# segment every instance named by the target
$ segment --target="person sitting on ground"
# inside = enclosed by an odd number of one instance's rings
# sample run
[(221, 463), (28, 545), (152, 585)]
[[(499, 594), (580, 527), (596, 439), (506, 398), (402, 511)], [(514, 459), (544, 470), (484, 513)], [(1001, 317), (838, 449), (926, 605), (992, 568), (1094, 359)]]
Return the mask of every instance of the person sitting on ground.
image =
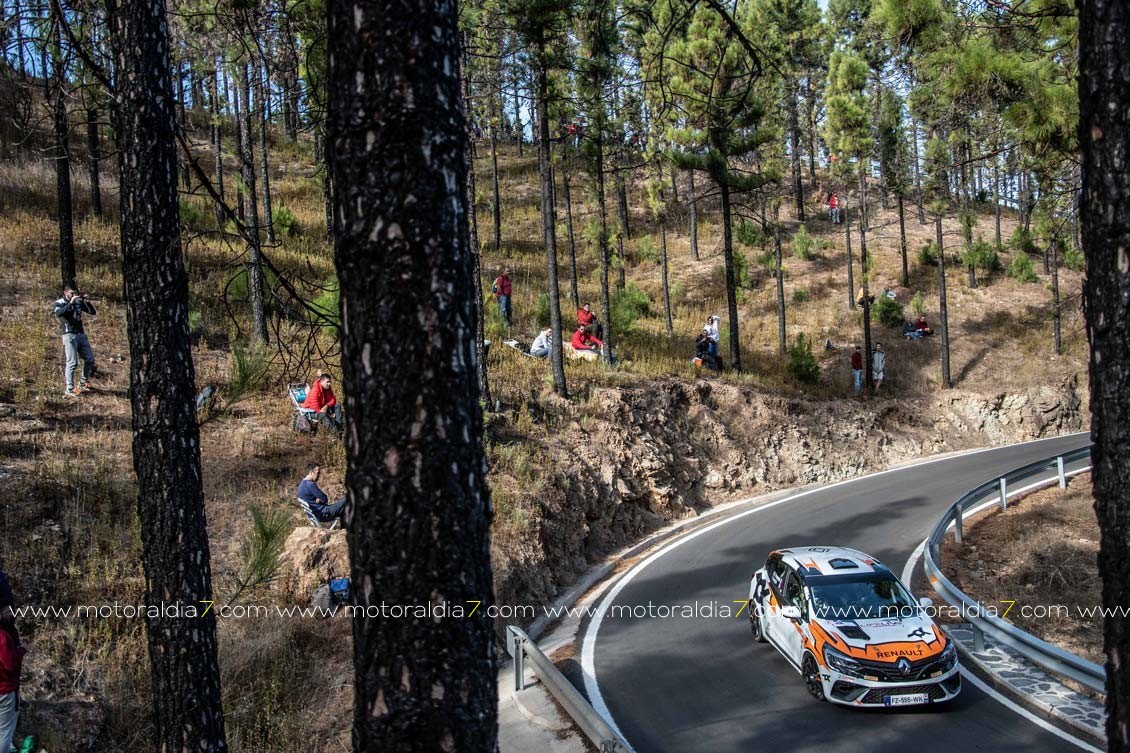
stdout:
[(546, 358), (550, 356), (552, 345), (552, 328), (544, 328), (535, 339), (530, 347), (529, 355), (539, 358)]
[(342, 517), (346, 502), (344, 498), (330, 504), (328, 496), (317, 484), (321, 469), (319, 464), (312, 462), (306, 465), (306, 473), (298, 487), (296, 495), (298, 499), (307, 504), (314, 515), (321, 522), (331, 522)]
[(571, 344), (574, 350), (579, 354), (593, 353), (599, 355), (603, 344), (602, 340), (596, 338), (585, 326), (579, 326), (571, 338)]
[(603, 337), (603, 329), (602, 325), (597, 319), (591, 308), (591, 304), (587, 303), (577, 310), (577, 321), (578, 325), (589, 328), (594, 333), (596, 337)]
[(924, 316), (920, 316), (916, 319), (915, 326), (915, 330), (922, 336), (927, 336), (935, 334), (929, 326)]
[(342, 430), (341, 409), (337, 402), (332, 387), (330, 374), (322, 373), (311, 385), (301, 407), (314, 411), (312, 418), (322, 423), (336, 433), (340, 434)]
[(18, 720), (20, 679), (22, 664), (27, 649), (21, 644), (10, 597), (6, 602), (0, 596), (0, 751), (6, 752), (14, 750), (13, 743)]
[(721, 372), (721, 363), (719, 358), (711, 352), (712, 344), (708, 330), (704, 328), (701, 333), (697, 336), (695, 341), (696, 357), (692, 360), (696, 365), (700, 365), (717, 372)]

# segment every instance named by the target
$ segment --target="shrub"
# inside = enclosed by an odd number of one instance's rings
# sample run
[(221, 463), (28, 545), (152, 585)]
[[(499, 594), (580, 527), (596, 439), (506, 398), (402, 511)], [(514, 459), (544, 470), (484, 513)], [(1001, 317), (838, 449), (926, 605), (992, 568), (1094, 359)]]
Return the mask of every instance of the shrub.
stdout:
[(640, 239), (637, 249), (637, 258), (639, 262), (648, 261), (655, 263), (659, 263), (661, 259), (659, 249), (651, 236), (646, 236)]
[(1064, 266), (1072, 271), (1081, 272), (1085, 270), (1085, 258), (1083, 252), (1078, 248), (1074, 246), (1070, 246), (1064, 249), (1063, 262)]
[(549, 299), (547, 293), (540, 293), (537, 298), (535, 304), (535, 318), (539, 328), (544, 328), (550, 326), (551, 320), (551, 312)]
[(615, 333), (626, 333), (630, 331), (636, 320), (641, 317), (650, 315), (651, 302), (649, 296), (636, 285), (629, 283), (622, 289), (615, 292), (611, 298), (611, 324)]
[(318, 313), (307, 312), (312, 322), (320, 318), (324, 322), (329, 321), (325, 325), (333, 336), (337, 336), (340, 325), (339, 303), (340, 289), (336, 279), (331, 279), (325, 282), (325, 289), (309, 304)]
[[(244, 265), (234, 275), (227, 286), (225, 293), (230, 300), (242, 303), (250, 303), (249, 278), (248, 268)], [(262, 267), (264, 291), (264, 306), (267, 313), (273, 312), (275, 299), (271, 292), (278, 287), (278, 277), (264, 265)]]
[(197, 203), (183, 200), (179, 201), (179, 217), (182, 226), (188, 228), (199, 229), (206, 225), (214, 226), (214, 217), (209, 216)]
[(1017, 252), (1023, 252), (1029, 255), (1036, 253), (1036, 246), (1031, 232), (1021, 227), (1017, 227), (1010, 238), (1008, 245)]
[(804, 334), (800, 334), (792, 345), (788, 349), (788, 362), (786, 368), (787, 373), (798, 382), (809, 384), (818, 383), (820, 376), (820, 367), (813, 353), (811, 341)]
[(293, 212), (288, 208), (284, 206), (280, 206), (272, 210), (272, 222), (278, 236), (283, 237), (290, 237), (298, 232), (298, 224), (297, 219)]
[(741, 221), (735, 229), (735, 237), (737, 241), (743, 245), (750, 247), (760, 245), (764, 239), (759, 227), (753, 223), (748, 221)]
[(820, 247), (819, 241), (808, 232), (805, 225), (801, 224), (793, 236), (790, 243), (792, 253), (795, 258), (802, 260), (810, 260), (814, 258), (816, 249)]
[(1008, 276), (1021, 282), (1030, 283), (1036, 283), (1038, 279), (1032, 259), (1024, 250), (1018, 250), (1008, 268), (1007, 272)]
[(921, 247), (918, 254), (918, 261), (921, 266), (930, 267), (937, 265), (937, 248), (935, 242), (929, 242)]
[(740, 289), (744, 288), (749, 289), (753, 288), (753, 278), (750, 271), (748, 262), (745, 256), (740, 250), (733, 249), (733, 258), (735, 281), (736, 287)]
[(885, 295), (880, 295), (872, 306), (871, 311), (874, 316), (882, 325), (892, 328), (900, 328), (905, 320), (904, 306), (894, 299), (890, 298)]
[(278, 573), (280, 559), (286, 539), (293, 528), (293, 517), (279, 508), (265, 513), (259, 506), (251, 506), (252, 528), (250, 536), (241, 543), (240, 556), (243, 562), (241, 574), (235, 578), (236, 591), (227, 599), (229, 604), (234, 603), (246, 592), (250, 592), (273, 581)]
[(195, 336), (202, 334), (203, 330), (203, 319), (201, 311), (198, 309), (190, 309), (188, 317), (188, 324), (190, 335)]
[(909, 306), (912, 313), (917, 317), (922, 316), (925, 311), (924, 299), (921, 291), (917, 291), (911, 300)]
[(262, 346), (244, 347), (236, 344), (232, 349), (233, 356), (225, 396), (229, 406), (263, 387), (267, 380), (271, 357), (270, 351)]
[(809, 292), (805, 289), (795, 289), (792, 295), (792, 299), (794, 303), (804, 303), (810, 300)]
[(978, 240), (965, 250), (962, 256), (962, 262), (964, 266), (988, 273), (999, 270), (1001, 265), (998, 253), (989, 242)]

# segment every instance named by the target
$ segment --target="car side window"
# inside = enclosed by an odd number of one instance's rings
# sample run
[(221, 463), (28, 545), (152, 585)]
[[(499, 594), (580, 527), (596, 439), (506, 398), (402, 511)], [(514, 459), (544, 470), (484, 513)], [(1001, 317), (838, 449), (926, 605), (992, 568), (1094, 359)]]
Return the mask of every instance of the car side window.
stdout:
[(798, 576), (794, 573), (790, 572), (786, 578), (784, 592), (784, 597), (787, 604), (800, 608), (804, 613), (803, 592), (802, 585)]
[(784, 577), (788, 572), (787, 568), (779, 556), (770, 559), (766, 567), (767, 574), (771, 586), (776, 593), (783, 594)]

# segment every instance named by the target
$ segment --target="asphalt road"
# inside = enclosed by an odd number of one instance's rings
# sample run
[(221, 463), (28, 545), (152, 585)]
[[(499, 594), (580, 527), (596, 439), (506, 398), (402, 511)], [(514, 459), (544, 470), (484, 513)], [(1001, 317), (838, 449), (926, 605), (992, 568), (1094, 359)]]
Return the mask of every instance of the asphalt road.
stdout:
[[(867, 711), (819, 703), (808, 695), (801, 677), (771, 645), (753, 643), (746, 618), (640, 618), (606, 614), (593, 635), (594, 619), (585, 628), (585, 639), (592, 644), (592, 674), (608, 712), (637, 753), (710, 751), (843, 753), (1007, 751), (1077, 752), (1079, 748), (1017, 714), (967, 682), (957, 700), (934, 707)], [(1008, 470), (1085, 445), (1090, 439), (1077, 435), (948, 458), (838, 485), (740, 517), (706, 531), (670, 549), (634, 574), (610, 603), (624, 605), (732, 604), (747, 597), (749, 578), (772, 550), (786, 546), (837, 545), (854, 547), (879, 558), (897, 574), (946, 508), (966, 491)]]

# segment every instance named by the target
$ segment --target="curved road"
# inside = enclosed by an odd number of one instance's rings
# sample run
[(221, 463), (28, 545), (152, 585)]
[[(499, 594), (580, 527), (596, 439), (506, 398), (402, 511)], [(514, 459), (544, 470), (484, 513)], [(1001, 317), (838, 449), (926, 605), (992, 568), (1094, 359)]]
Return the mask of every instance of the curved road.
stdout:
[[(771, 645), (753, 643), (746, 618), (615, 618), (607, 611), (585, 627), (583, 661), (589, 693), (598, 709), (602, 703), (637, 753), (743, 752), (836, 753), (944, 753), (1029, 751), (1077, 753), (1078, 747), (1008, 709), (966, 681), (960, 696), (950, 704), (893, 712), (850, 709), (813, 701), (801, 678)], [(823, 544), (851, 546), (878, 557), (897, 574), (948, 506), (965, 492), (1003, 472), (1089, 443), (1087, 435), (1073, 435), (932, 461), (824, 488), (784, 502), (741, 514), (677, 540), (633, 569), (601, 599), (602, 606), (717, 603), (735, 607), (733, 600), (746, 598), (750, 576), (771, 551), (779, 547)]]

